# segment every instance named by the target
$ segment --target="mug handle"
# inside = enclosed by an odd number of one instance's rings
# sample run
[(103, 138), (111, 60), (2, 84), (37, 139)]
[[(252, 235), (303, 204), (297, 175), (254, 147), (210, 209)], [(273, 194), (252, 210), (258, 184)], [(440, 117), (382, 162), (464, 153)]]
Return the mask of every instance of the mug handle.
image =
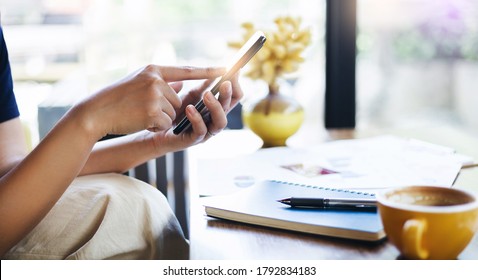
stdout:
[(405, 257), (415, 259), (428, 259), (429, 253), (423, 246), (423, 237), (426, 226), (426, 222), (424, 220), (416, 219), (410, 219), (405, 222), (402, 229), (402, 236), (403, 252)]

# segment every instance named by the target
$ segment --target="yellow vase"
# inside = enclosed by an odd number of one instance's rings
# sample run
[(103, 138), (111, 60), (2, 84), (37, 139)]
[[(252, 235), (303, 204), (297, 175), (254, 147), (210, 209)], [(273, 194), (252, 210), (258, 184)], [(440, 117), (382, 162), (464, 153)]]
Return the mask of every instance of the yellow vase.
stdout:
[(280, 94), (275, 93), (273, 94), (269, 94), (264, 98), (250, 104), (246, 104), (243, 108), (242, 116), (244, 124), (248, 127), (264, 141), (264, 147), (285, 146), (288, 138), (298, 131), (304, 119), (304, 111), (301, 105), (294, 99)]

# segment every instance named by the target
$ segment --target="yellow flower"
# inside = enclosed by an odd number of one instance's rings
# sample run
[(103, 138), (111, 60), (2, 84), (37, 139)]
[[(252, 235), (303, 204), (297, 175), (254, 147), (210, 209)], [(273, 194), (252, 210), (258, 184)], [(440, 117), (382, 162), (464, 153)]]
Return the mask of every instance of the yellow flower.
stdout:
[[(245, 75), (253, 79), (261, 79), (268, 83), (270, 88), (273, 90), (278, 88), (277, 79), (287, 73), (292, 73), (298, 70), (300, 63), (304, 61), (302, 54), (311, 41), (311, 33), (310, 28), (301, 28), (301, 17), (282, 16), (275, 19), (274, 22), (277, 29), (273, 31), (269, 30), (264, 32), (267, 38), (265, 45), (248, 64), (249, 68)], [(228, 42), (230, 47), (239, 49), (257, 30), (253, 23), (249, 22), (245, 22), (241, 26), (245, 31), (241, 41), (233, 42)]]

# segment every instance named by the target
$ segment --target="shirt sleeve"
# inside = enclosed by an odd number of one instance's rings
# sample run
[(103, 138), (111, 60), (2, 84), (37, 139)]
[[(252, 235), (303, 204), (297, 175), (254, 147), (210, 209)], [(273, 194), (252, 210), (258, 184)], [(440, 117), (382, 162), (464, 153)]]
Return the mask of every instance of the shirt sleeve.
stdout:
[(13, 90), (13, 84), (7, 49), (3, 34), (3, 30), (0, 25), (0, 123), (10, 120), (19, 116), (19, 112)]

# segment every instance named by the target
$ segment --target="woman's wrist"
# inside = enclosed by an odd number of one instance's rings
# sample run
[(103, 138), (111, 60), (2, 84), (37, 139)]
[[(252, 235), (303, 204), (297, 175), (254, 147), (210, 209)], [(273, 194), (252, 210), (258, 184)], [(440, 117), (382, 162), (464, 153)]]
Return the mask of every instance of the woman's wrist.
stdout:
[(168, 152), (169, 152), (167, 146), (161, 141), (159, 140), (163, 137), (158, 137), (157, 132), (144, 131), (143, 138), (143, 140), (146, 146), (151, 148), (152, 154), (154, 158), (160, 157), (164, 155)]
[(77, 105), (76, 105), (69, 111), (65, 117), (67, 120), (64, 121), (73, 121), (77, 125), (79, 130), (83, 133), (90, 139), (95, 142), (108, 134), (108, 132), (100, 125), (102, 122), (95, 119), (95, 115), (91, 113), (91, 109), (90, 111), (87, 102), (83, 102)]

